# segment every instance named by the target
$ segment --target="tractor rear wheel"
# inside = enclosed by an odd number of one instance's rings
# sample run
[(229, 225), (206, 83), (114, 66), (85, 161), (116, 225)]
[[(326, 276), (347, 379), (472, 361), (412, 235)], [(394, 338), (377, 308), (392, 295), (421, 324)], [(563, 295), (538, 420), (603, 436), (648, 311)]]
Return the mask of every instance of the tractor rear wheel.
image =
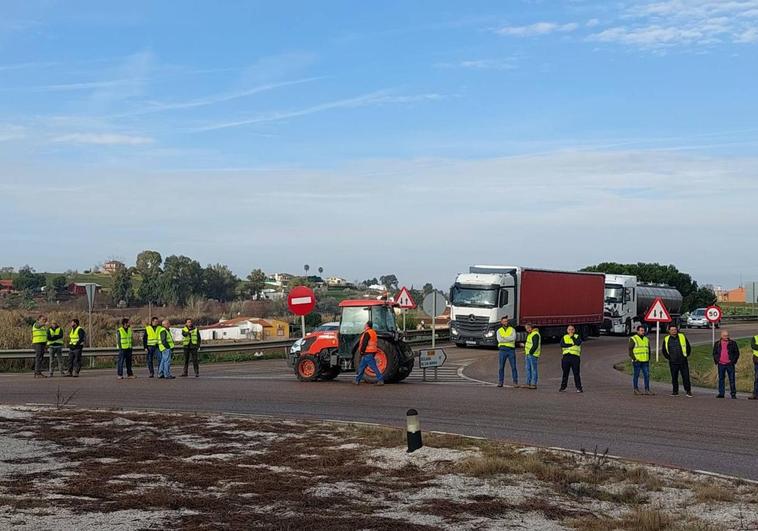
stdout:
[(329, 367), (324, 369), (323, 368), (319, 375), (319, 379), (326, 381), (330, 381), (335, 379), (341, 372), (340, 367)]
[(298, 380), (305, 382), (311, 382), (317, 380), (320, 370), (320, 364), (317, 357), (310, 355), (304, 355), (299, 358), (295, 367), (295, 370)]
[[(400, 352), (396, 345), (391, 342), (384, 339), (379, 339), (378, 344), (378, 351), (375, 356), (376, 362), (385, 382), (392, 382), (396, 381), (398, 371), (400, 356)], [(369, 382), (376, 382), (376, 376), (372, 369), (366, 369), (364, 376), (365, 380)], [(360, 353), (356, 353), (355, 363), (356, 371), (360, 363)]]

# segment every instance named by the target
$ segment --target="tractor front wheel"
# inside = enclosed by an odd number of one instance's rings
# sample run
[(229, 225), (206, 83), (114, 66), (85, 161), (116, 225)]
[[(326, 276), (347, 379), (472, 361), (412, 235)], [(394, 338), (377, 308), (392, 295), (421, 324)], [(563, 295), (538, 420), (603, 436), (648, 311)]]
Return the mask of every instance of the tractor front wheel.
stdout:
[(311, 382), (317, 380), (320, 370), (320, 364), (317, 357), (309, 355), (305, 355), (300, 357), (296, 365), (295, 370), (298, 380), (305, 382)]

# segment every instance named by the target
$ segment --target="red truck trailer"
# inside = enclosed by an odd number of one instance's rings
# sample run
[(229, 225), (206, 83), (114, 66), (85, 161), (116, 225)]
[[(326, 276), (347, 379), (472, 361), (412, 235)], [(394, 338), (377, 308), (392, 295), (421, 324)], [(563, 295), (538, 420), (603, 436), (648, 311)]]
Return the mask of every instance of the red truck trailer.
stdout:
[(543, 337), (563, 335), (568, 324), (574, 325), (582, 336), (598, 335), (603, 322), (605, 279), (604, 274), (546, 270), (513, 266), (471, 266), (469, 273), (460, 273), (451, 289), (451, 335), (456, 344), (463, 346), (485, 345), (492, 346), (497, 345), (496, 332), (501, 318), (507, 315), (520, 333), (528, 322), (540, 327)]

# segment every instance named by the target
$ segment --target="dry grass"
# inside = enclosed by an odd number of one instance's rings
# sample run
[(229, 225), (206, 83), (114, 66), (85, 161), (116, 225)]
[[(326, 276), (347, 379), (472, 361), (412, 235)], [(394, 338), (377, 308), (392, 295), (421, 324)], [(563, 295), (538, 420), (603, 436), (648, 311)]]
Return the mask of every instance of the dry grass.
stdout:
[(734, 491), (725, 488), (717, 484), (713, 484), (701, 483), (696, 486), (694, 491), (696, 500), (701, 503), (724, 502), (733, 502), (736, 498)]

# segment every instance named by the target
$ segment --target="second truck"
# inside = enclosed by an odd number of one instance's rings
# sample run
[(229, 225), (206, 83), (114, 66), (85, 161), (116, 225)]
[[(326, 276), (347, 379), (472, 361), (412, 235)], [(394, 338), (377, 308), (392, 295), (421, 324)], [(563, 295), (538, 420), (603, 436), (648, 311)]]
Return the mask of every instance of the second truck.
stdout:
[(617, 334), (630, 335), (635, 328), (640, 325), (647, 325), (644, 320), (645, 314), (659, 296), (671, 315), (672, 323), (679, 326), (683, 299), (681, 293), (675, 288), (661, 284), (648, 284), (639, 282), (636, 276), (626, 275), (613, 275), (609, 274), (605, 276), (604, 318), (602, 330), (609, 334)]

